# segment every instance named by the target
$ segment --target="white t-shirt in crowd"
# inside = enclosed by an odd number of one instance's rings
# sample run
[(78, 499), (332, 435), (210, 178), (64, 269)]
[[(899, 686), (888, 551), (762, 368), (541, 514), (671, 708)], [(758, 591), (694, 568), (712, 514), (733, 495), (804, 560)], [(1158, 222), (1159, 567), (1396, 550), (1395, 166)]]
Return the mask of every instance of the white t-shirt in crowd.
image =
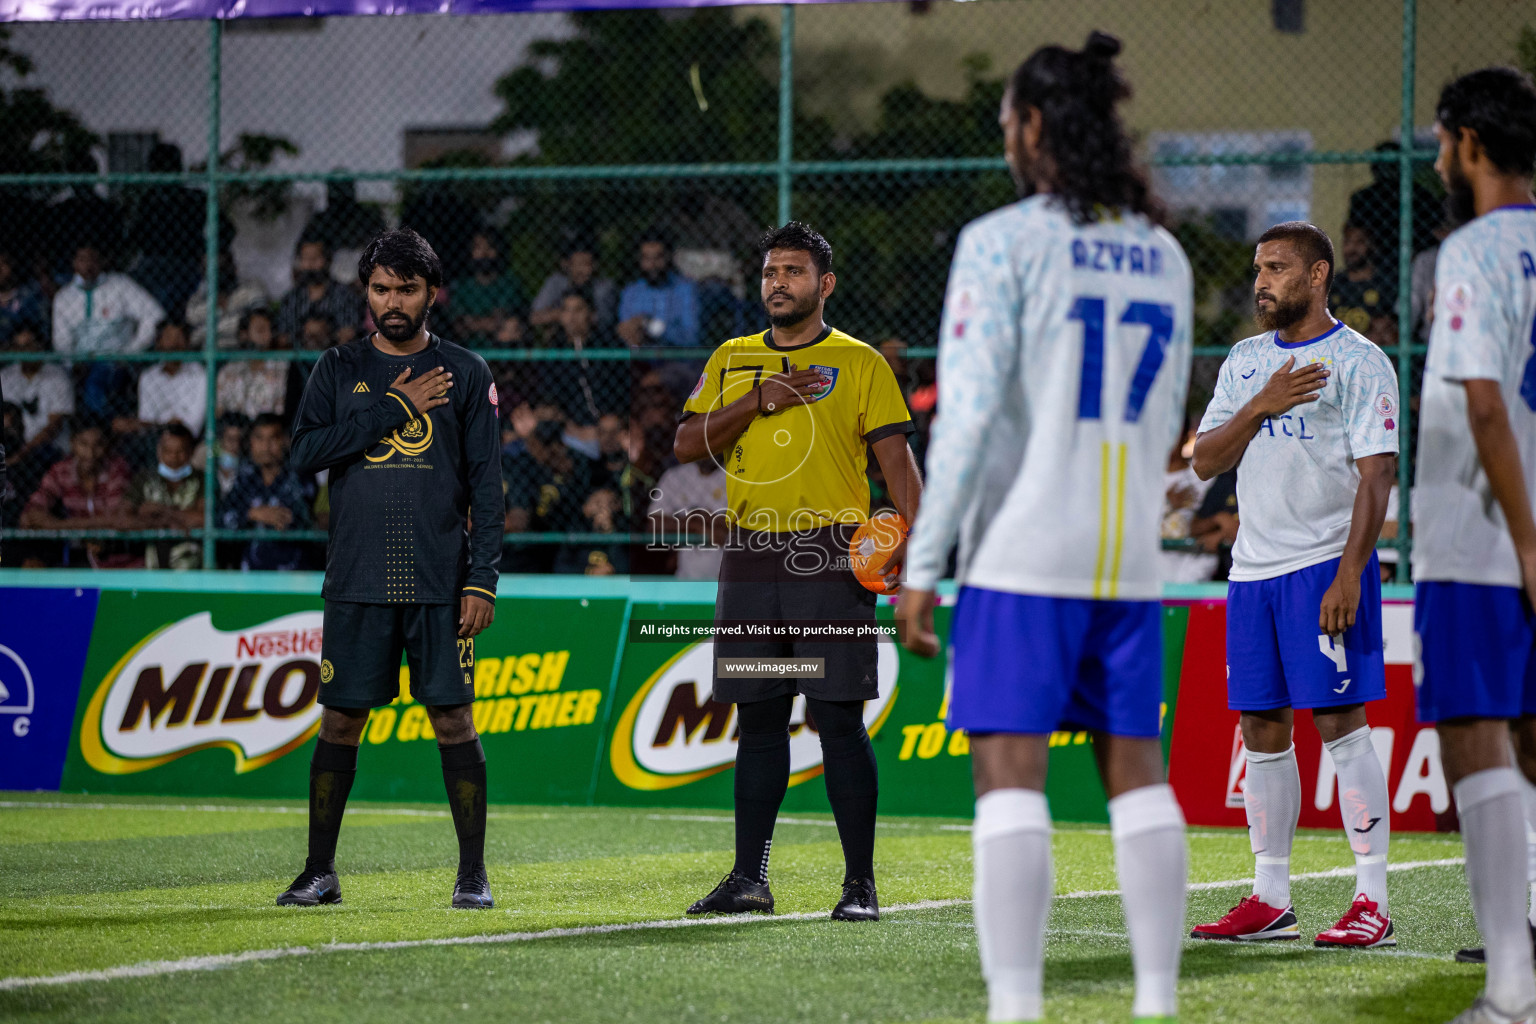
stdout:
[(29, 378), (21, 365), (12, 365), (0, 371), (0, 390), (6, 402), (18, 404), (22, 411), (25, 440), (29, 442), (46, 426), (53, 415), (70, 416), (76, 411), (72, 386), (68, 375), (62, 367), (52, 364), (31, 364), (37, 367), (37, 372)]
[[(666, 516), (679, 516), (688, 511), (699, 510), (718, 515), (724, 514), (726, 507), (726, 474), (716, 467), (709, 473), (701, 472), (700, 466), (712, 467), (712, 462), (706, 461), (675, 466), (664, 472), (655, 486), (660, 493), (652, 506), (653, 510)], [(718, 580), (722, 548), (687, 545), (678, 548), (676, 578), (690, 580)], [(687, 532), (699, 532), (703, 525), (684, 522)]]
[(205, 368), (201, 363), (183, 362), (175, 374), (168, 373), (163, 363), (151, 366), (141, 374), (138, 384), (139, 403), (138, 419), (162, 425), (178, 419), (197, 436), (202, 434), (206, 419), (207, 397)]
[[(1190, 537), (1192, 521), (1213, 481), (1202, 481), (1189, 465), (1180, 469), (1168, 471), (1165, 478), (1165, 496), (1163, 510), (1161, 538), (1165, 540), (1183, 540)], [(1159, 553), (1164, 583), (1195, 583), (1212, 581), (1218, 561), (1216, 553), (1199, 550), (1180, 551), (1164, 550)], [(1184, 507), (1175, 509), (1168, 502), (1167, 493), (1176, 489), (1186, 489), (1193, 493), (1193, 500)]]

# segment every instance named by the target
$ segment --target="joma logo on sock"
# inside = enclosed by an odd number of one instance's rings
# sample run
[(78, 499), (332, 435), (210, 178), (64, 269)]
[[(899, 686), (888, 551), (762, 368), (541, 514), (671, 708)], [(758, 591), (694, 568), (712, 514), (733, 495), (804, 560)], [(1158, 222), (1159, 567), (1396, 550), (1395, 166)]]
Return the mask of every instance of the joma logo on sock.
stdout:
[(104, 774), (128, 774), (153, 768), (197, 750), (223, 746), (233, 754), (237, 774), (265, 766), (310, 739), (318, 727), (320, 709), (316, 701), (321, 684), (320, 649), (322, 612), (299, 612), (239, 631), (216, 629), (208, 612), (201, 612), (152, 633), (122, 657), (100, 682), (89, 703), (81, 726), (80, 746), (87, 763)]

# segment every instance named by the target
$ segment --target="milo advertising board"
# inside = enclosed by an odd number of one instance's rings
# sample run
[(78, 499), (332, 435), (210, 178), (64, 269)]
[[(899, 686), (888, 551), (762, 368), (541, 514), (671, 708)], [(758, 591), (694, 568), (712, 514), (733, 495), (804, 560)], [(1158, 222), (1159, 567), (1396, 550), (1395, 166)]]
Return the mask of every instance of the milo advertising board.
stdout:
[[(230, 592), (210, 573), (185, 590), (159, 584), (139, 590), (36, 585), (4, 590), (8, 611), (0, 626), (0, 788), (302, 799), (329, 672), (322, 659), (323, 617), (317, 579), (270, 592)], [(507, 577), (494, 624), (473, 643), (474, 720), (486, 749), (493, 802), (731, 808), (736, 737), (735, 707), (711, 700), (713, 644), (677, 639), (637, 642), (637, 622), (712, 619), (713, 587), (693, 584), (651, 585), (639, 596), (570, 579), (557, 585)], [(915, 658), (893, 643), (877, 645), (880, 695), (864, 713), (879, 763), (882, 813), (969, 816), (972, 808), (970, 737), (946, 727), (946, 662)], [(437, 803), (442, 799), (440, 763), (427, 711), (411, 696), (408, 671), (402, 666), (399, 697), (371, 714), (363, 736), (355, 796)], [(1054, 733), (1048, 793), (1054, 813), (1063, 820), (1104, 821), (1105, 805), (1086, 733)], [(801, 701), (793, 708), (788, 811), (826, 810), (819, 739)], [(1205, 662), (1183, 657), (1189, 607), (1165, 606), (1165, 739), (1170, 735), (1180, 678)], [(1195, 642), (1219, 661), (1219, 641), (1196, 629)], [(937, 609), (937, 626), (947, 633), (950, 607)], [(881, 607), (879, 619), (891, 623), (891, 608)]]
[[(191, 795), (237, 795), (291, 798), (306, 793), (310, 744), (318, 731), (323, 686), (321, 601), (307, 596), (102, 591), (81, 678), (79, 708), (63, 776), (64, 789)], [(497, 621), (474, 641), (475, 717), (491, 767), (492, 799), (501, 802), (585, 802), (589, 797), (625, 602), (620, 599), (506, 599), (499, 602)], [(408, 670), (401, 668), (401, 697), (369, 715), (354, 793), (362, 798), (434, 801), (442, 799), (439, 760), (425, 709), (410, 697)]]
[[(707, 643), (631, 643), (626, 646), (615, 688), (613, 726), (599, 772), (598, 803), (729, 808), (732, 804), (732, 768), (737, 737), (733, 706), (710, 700), (713, 646)], [(916, 658), (892, 643), (878, 645), (879, 698), (867, 703), (864, 717), (879, 762), (881, 813), (970, 816), (973, 804), (968, 736), (946, 728), (946, 662)], [(1086, 733), (1059, 732), (1051, 736), (1052, 755), (1048, 792), (1054, 814), (1068, 820), (1107, 821), (1105, 802)], [(806, 717), (804, 699), (796, 699), (791, 721), (791, 775), (785, 810), (828, 810), (824, 788), (818, 781), (822, 771), (819, 741)], [(1171, 607), (1164, 609), (1166, 708), (1172, 708), (1178, 682), (1187, 609)], [(630, 625), (650, 619), (671, 620), (690, 614), (676, 605), (634, 603)], [(935, 611), (939, 633), (947, 633), (950, 609), (944, 605)], [(710, 606), (695, 606), (693, 615), (708, 619)], [(880, 621), (892, 622), (892, 609), (880, 608)], [(1171, 732), (1171, 718), (1165, 714), (1165, 737)]]

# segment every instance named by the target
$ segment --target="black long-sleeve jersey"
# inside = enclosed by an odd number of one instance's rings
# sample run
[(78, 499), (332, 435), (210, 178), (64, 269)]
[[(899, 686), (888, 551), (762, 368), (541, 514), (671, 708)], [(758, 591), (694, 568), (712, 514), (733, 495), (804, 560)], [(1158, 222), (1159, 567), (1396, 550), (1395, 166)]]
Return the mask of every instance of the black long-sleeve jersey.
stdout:
[[(504, 525), (497, 401), (490, 371), (482, 357), (431, 334), (426, 349), (408, 356), (392, 356), (377, 350), (370, 335), (323, 353), (305, 387), (294, 426), (292, 463), (301, 473), (330, 469), (330, 537), (323, 594), (328, 600), (394, 604), (455, 604), (466, 593), (495, 599)], [(390, 387), (405, 367), (412, 369), (412, 380), (440, 365), (454, 376), (448, 402), (422, 417), (403, 393)]]

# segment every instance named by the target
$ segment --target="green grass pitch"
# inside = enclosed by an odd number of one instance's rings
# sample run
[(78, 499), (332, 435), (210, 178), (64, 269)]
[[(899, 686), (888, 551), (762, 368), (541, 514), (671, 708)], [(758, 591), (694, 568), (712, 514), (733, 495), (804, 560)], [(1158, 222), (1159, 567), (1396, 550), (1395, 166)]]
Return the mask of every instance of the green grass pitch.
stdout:
[[(486, 849), (497, 908), (484, 912), (448, 910), (457, 847), (445, 807), (426, 805), (356, 805), (348, 811), (339, 857), (345, 904), (308, 910), (277, 908), (273, 902), (303, 861), (306, 816), (297, 804), (0, 793), (0, 1021), (255, 1021), (780, 1022), (983, 1021), (985, 1004), (969, 903), (971, 860), (966, 822), (936, 819), (884, 819), (876, 845), (879, 895), (889, 911), (878, 925), (849, 925), (827, 921), (842, 873), (831, 819), (806, 814), (780, 821), (772, 857), (778, 917), (680, 924), (683, 908), (711, 887), (729, 866), (732, 829), (728, 814), (493, 806)], [(1257, 947), (1186, 943), (1181, 1021), (1339, 1020), (1443, 1023), (1470, 1002), (1482, 985), (1482, 969), (1449, 961), (1454, 948), (1476, 942), (1456, 836), (1393, 836), (1392, 908), (1400, 943), (1396, 951), (1318, 951), (1307, 941)], [(1129, 1020), (1130, 956), (1106, 830), (1062, 825), (1054, 841), (1057, 892), (1046, 951), (1047, 1020), (1087, 1022)], [(1303, 833), (1296, 845), (1294, 899), (1307, 937), (1331, 923), (1349, 904), (1353, 860), (1338, 833)], [(1192, 830), (1190, 922), (1215, 919), (1245, 893), (1252, 860), (1243, 832)]]

